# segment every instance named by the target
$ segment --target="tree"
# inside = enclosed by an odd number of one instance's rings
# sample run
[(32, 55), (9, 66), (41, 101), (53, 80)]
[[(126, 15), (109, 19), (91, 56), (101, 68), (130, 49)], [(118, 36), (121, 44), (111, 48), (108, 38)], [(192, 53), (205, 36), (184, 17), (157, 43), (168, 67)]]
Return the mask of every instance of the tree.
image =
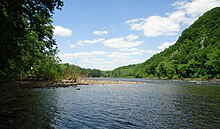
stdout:
[(55, 8), (60, 10), (64, 3), (60, 0), (1, 0), (0, 3), (0, 29), (1, 27), (0, 36), (0, 75), (2, 79), (9, 78), (19, 78), (21, 75), (21, 73), (25, 73), (31, 70), (31, 69), (37, 61), (35, 60), (40, 60), (45, 57), (47, 58), (51, 58), (55, 59), (55, 55), (57, 52), (56, 42), (53, 38), (53, 27), (51, 24), (52, 20), (52, 16)]

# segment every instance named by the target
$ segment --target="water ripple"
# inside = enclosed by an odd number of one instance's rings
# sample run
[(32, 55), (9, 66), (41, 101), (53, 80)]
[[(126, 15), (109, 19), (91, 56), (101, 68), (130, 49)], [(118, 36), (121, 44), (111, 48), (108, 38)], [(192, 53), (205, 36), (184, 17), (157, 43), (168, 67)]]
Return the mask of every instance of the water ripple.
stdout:
[[(220, 118), (220, 85), (203, 83), (198, 86), (195, 82), (177, 81), (141, 80), (146, 82), (146, 84), (132, 85), (94, 85), (82, 86), (80, 91), (75, 90), (73, 87), (52, 89), (38, 89), (23, 91), (19, 91), (18, 97), (3, 96), (4, 100), (0, 108), (1, 120), (6, 119), (4, 124), (0, 127), (11, 127), (10, 121), (14, 126), (24, 128), (55, 128), (59, 129), (63, 128), (72, 129), (88, 129), (93, 128), (97, 129), (120, 128), (134, 129), (151, 128), (219, 128)], [(10, 106), (7, 105), (10, 101)]]

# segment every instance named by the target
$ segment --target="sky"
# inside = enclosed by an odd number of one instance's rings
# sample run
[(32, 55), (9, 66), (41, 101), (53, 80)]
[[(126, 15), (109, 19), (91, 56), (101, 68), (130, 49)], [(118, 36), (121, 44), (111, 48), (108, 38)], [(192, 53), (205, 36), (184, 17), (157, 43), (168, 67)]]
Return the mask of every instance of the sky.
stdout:
[(205, 12), (215, 7), (220, 7), (220, 0), (64, 0), (64, 5), (61, 10), (56, 10), (53, 16), (54, 38), (57, 42), (59, 51), (58, 55), (62, 61), (62, 63), (67, 63), (77, 65), (84, 68), (88, 68), (104, 70), (112, 70), (118, 67), (127, 65), (140, 63), (145, 61), (155, 54), (174, 44), (184, 29), (188, 27)]

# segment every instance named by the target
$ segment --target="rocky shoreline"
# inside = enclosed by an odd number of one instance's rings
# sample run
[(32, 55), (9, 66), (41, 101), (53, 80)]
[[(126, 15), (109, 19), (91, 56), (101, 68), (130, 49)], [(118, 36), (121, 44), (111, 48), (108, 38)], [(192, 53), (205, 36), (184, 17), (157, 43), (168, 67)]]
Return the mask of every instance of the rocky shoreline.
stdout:
[(143, 82), (131, 81), (116, 80), (105, 80), (91, 79), (82, 79), (79, 81), (83, 84), (93, 85), (97, 85), (112, 84), (143, 84)]
[[(54, 82), (46, 81), (20, 81), (5, 83), (3, 83), (3, 85), (8, 86), (12, 86), (14, 85), (23, 88), (53, 88), (64, 87), (68, 87), (72, 86), (73, 87), (77, 87), (79, 85), (98, 85), (115, 84), (144, 84), (144, 82), (132, 81), (127, 81), (118, 79), (118, 80), (103, 79), (93, 78), (82, 78), (76, 82), (72, 80), (62, 80)], [(212, 80), (207, 80), (205, 81), (214, 82), (220, 82), (220, 80), (218, 79), (214, 79)], [(198, 83), (199, 82), (203, 80), (196, 80), (188, 79), (190, 80), (184, 79), (187, 81), (194, 81)], [(162, 78), (161, 80), (163, 80)]]
[(22, 88), (50, 88), (67, 87), (71, 87), (69, 86), (77, 87), (79, 85), (97, 85), (114, 84), (143, 84), (143, 82), (130, 81), (114, 80), (104, 80), (88, 79), (81, 79), (76, 82), (72, 80), (63, 80), (54, 82), (44, 81), (19, 81), (7, 83), (3, 84), (6, 85), (14, 85), (18, 86)]

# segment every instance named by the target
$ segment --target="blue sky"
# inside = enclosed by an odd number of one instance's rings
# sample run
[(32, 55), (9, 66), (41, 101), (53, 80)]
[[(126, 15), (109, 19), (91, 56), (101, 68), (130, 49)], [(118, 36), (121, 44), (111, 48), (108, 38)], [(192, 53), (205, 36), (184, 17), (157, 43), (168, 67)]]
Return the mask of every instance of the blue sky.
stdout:
[(183, 30), (193, 23), (200, 16), (205, 12), (215, 7), (220, 7), (220, 0), (143, 0), (64, 0), (64, 5), (61, 11), (56, 10), (53, 17), (54, 37), (56, 40), (60, 51), (58, 55), (61, 59), (63, 63), (68, 63), (78, 65), (85, 68), (94, 68), (104, 70), (111, 70), (120, 66), (139, 63), (143, 62), (148, 59), (153, 55), (162, 51), (171, 45), (173, 45)]

